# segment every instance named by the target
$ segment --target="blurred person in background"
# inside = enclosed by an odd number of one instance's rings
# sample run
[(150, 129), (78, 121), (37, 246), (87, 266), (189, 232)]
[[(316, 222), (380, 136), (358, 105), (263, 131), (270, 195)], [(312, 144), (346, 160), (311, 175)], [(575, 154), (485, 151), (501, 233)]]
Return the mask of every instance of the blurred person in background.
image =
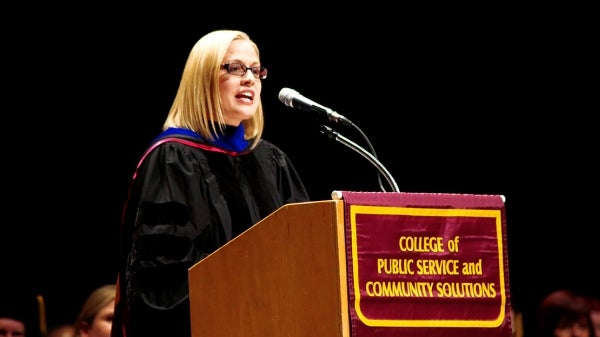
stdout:
[(108, 284), (97, 288), (91, 292), (83, 304), (77, 317), (75, 323), (75, 332), (74, 337), (110, 337), (114, 312), (116, 292), (116, 284)]
[(579, 295), (568, 289), (561, 289), (553, 292), (548, 295), (542, 300), (538, 310), (536, 333), (536, 337), (597, 337), (592, 327), (588, 300), (583, 296)]
[(16, 287), (10, 286), (0, 290), (0, 337), (37, 337), (45, 335), (45, 309), (43, 299), (40, 295), (34, 295), (28, 292), (18, 290)]
[(590, 316), (595, 333), (595, 337), (600, 337), (600, 297), (594, 296), (590, 296), (589, 299), (590, 312)]

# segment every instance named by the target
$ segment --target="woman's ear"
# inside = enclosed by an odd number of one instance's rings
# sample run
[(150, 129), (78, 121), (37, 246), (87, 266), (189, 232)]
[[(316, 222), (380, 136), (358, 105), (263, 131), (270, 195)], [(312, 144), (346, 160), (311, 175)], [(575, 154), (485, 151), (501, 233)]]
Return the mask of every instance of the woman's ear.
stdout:
[(87, 321), (82, 321), (80, 325), (77, 329), (78, 329), (79, 335), (81, 337), (86, 337), (89, 335), (90, 325)]

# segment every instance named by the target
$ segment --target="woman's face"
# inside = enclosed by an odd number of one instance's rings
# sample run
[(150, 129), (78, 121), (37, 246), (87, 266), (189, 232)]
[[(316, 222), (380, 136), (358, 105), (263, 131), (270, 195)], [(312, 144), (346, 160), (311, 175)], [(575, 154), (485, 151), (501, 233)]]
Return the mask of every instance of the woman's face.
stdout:
[[(261, 79), (255, 77), (252, 71), (246, 71), (243, 75), (229, 74), (226, 69), (222, 69), (219, 79), (220, 96), (223, 109), (224, 120), (227, 125), (237, 126), (244, 120), (252, 118), (258, 107), (262, 86)], [(253, 46), (249, 41), (241, 40), (235, 40), (231, 44), (223, 60), (222, 64), (227, 64), (238, 63), (248, 68), (260, 66), (260, 61), (256, 52)]]
[(80, 327), (80, 335), (83, 337), (110, 337), (112, 324), (114, 313), (114, 308), (115, 302), (113, 300), (102, 308), (94, 317), (90, 325), (84, 322), (82, 327)]

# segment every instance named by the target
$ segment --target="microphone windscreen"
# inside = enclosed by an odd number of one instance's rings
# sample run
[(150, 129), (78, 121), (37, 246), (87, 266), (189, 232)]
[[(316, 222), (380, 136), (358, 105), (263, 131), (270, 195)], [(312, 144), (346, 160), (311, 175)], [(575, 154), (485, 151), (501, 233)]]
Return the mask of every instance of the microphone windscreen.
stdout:
[(278, 97), (280, 101), (289, 107), (293, 107), (293, 98), (297, 96), (298, 92), (292, 89), (288, 88), (282, 88), (279, 93)]

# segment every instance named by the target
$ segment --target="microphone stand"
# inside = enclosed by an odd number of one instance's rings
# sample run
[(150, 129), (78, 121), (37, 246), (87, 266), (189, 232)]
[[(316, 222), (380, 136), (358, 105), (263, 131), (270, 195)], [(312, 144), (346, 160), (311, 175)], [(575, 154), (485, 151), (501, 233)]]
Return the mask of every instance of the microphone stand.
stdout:
[(381, 164), (379, 160), (370, 153), (360, 146), (343, 136), (326, 125), (321, 125), (321, 132), (327, 135), (329, 139), (333, 139), (346, 146), (358, 153), (371, 162), (380, 172), (386, 179), (388, 183), (392, 188), (393, 192), (400, 192), (398, 186), (393, 178), (387, 169)]

